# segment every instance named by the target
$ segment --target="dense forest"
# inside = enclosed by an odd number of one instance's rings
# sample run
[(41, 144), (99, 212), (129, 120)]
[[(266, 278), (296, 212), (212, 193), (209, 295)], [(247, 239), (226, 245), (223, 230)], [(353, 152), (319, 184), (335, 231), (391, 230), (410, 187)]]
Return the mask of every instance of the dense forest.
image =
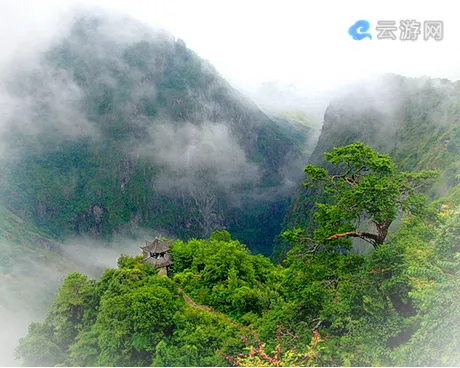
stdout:
[[(76, 20), (68, 33), (50, 46), (31, 70), (19, 70), (4, 82), (11, 99), (30, 102), (9, 119), (2, 141), (10, 155), (0, 162), (5, 177), (0, 190), (1, 206), (40, 229), (44, 238), (61, 240), (72, 234), (88, 235), (107, 240), (118, 234), (135, 237), (141, 227), (184, 239), (209, 235), (214, 229), (227, 229), (255, 251), (269, 255), (273, 238), (280, 231), (283, 217), (299, 176), (299, 171), (294, 169), (307, 159), (312, 128), (300, 123), (292, 124), (286, 119), (272, 120), (252, 102), (229, 85), (209, 63), (200, 58), (181, 41), (161, 30), (150, 30), (132, 20), (124, 19), (121, 26), (112, 20), (95, 16), (82, 16)], [(267, 228), (262, 232), (258, 225), (266, 222)]]
[[(408, 78), (389, 74), (351, 87), (328, 104), (321, 131), (301, 113), (293, 111), (269, 116), (226, 82), (211, 65), (165, 31), (149, 29), (129, 19), (118, 20), (83, 15), (42, 54), (33, 69), (18, 69), (1, 84), (10, 99), (0, 137), (2, 145), (0, 192), (0, 322), (12, 336), (21, 335), (13, 350), (19, 364), (34, 366), (459, 366), (460, 356), (460, 84), (444, 80)], [(171, 242), (172, 263), (166, 277), (144, 262), (137, 246), (155, 235)], [(8, 325), (12, 317), (28, 325), (28, 332)], [(26, 307), (26, 317), (16, 311)]]
[[(310, 164), (305, 169), (308, 178), (306, 186), (321, 185), (329, 195), (327, 203), (317, 203), (316, 230), (311, 234), (305, 229), (298, 229), (282, 234), (294, 244), (282, 265), (274, 265), (267, 257), (252, 254), (245, 245), (233, 239), (228, 231), (216, 231), (206, 240), (174, 241), (172, 248), (174, 262), (168, 277), (158, 275), (155, 269), (140, 262), (142, 257), (120, 256), (117, 269), (107, 269), (99, 280), (91, 280), (78, 272), (67, 275), (43, 323), (32, 323), (27, 337), (22, 339), (16, 353), (26, 365), (41, 366), (347, 366), (401, 365), (418, 366), (456, 366), (460, 360), (460, 337), (458, 329), (460, 307), (459, 296), (460, 185), (448, 196), (429, 203), (424, 192), (440, 174), (435, 171), (399, 172), (390, 156), (378, 153), (362, 143), (355, 143), (326, 153), (327, 161), (343, 168), (341, 175), (330, 175), (327, 170)], [(363, 255), (351, 252), (351, 237), (360, 237), (372, 243), (373, 251)], [(357, 221), (364, 216), (374, 224), (374, 231), (359, 231)], [(388, 235), (388, 228), (400, 213), (404, 215), (398, 230)]]

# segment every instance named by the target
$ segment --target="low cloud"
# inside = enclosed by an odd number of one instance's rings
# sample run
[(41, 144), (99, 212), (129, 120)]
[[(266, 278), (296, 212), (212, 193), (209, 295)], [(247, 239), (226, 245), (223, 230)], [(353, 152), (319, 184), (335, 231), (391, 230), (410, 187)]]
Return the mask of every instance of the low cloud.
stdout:
[(256, 182), (259, 177), (259, 168), (253, 163), (249, 162), (244, 151), (236, 141), (225, 124), (205, 122), (199, 125), (188, 123), (158, 123), (151, 126), (149, 132), (151, 143), (139, 147), (137, 153), (147, 157), (157, 165), (166, 169), (160, 176), (155, 185), (162, 191), (168, 191), (176, 187), (181, 188), (188, 187), (197, 181), (203, 181), (198, 176), (203, 175), (209, 175), (211, 180), (222, 189), (228, 190), (237, 185)]
[(133, 256), (140, 255), (139, 246), (144, 245), (144, 239), (148, 240), (157, 235), (168, 235), (150, 231), (135, 234), (137, 239), (122, 237), (116, 237), (110, 242), (97, 241), (88, 237), (75, 237), (60, 245), (60, 254), (54, 253), (41, 249), (34, 249), (16, 244), (0, 241), (0, 285), (0, 366), (17, 366), (21, 363), (14, 359), (14, 350), (18, 344), (19, 339), (27, 334), (27, 330), (30, 323), (43, 321), (50, 303), (66, 275), (72, 272), (79, 272), (95, 279), (99, 278), (105, 268), (116, 268), (118, 257), (122, 254)]

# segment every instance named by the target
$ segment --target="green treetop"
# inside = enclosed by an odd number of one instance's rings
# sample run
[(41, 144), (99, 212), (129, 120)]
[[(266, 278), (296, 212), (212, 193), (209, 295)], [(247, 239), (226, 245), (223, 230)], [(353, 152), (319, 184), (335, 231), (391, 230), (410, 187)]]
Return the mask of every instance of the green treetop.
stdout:
[[(304, 169), (307, 179), (304, 185), (308, 187), (320, 182), (331, 200), (329, 204), (321, 203), (316, 203), (318, 210), (314, 216), (319, 228), (315, 229), (315, 241), (322, 243), (344, 237), (359, 237), (376, 247), (384, 243), (389, 227), (399, 214), (419, 214), (424, 207), (426, 199), (421, 190), (437, 176), (437, 171), (405, 172), (398, 172), (390, 156), (378, 153), (364, 143), (358, 142), (342, 147), (334, 148), (332, 152), (327, 152), (324, 157), (330, 164), (337, 165), (334, 171), (339, 174), (332, 175), (325, 169), (309, 164)], [(359, 219), (368, 219), (375, 227), (375, 232), (358, 231)]]

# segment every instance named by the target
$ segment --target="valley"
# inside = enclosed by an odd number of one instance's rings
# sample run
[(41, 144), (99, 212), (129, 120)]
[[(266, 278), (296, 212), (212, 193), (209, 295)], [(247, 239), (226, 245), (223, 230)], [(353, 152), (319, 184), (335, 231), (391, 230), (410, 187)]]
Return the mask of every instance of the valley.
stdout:
[[(459, 302), (460, 114), (460, 82), (434, 78), (411, 78), (393, 74), (385, 74), (344, 88), (330, 100), (320, 123), (298, 109), (275, 112), (262, 108), (224, 79), (213, 66), (168, 32), (147, 26), (132, 19), (82, 14), (40, 54), (32, 68), (18, 68), (2, 79), (0, 97), (5, 110), (1, 120), (0, 239), (0, 365), (63, 366), (454, 366), (460, 362)], [(170, 239), (173, 262), (165, 276), (141, 260), (139, 246), (155, 237)], [(379, 236), (372, 246), (362, 243)]]

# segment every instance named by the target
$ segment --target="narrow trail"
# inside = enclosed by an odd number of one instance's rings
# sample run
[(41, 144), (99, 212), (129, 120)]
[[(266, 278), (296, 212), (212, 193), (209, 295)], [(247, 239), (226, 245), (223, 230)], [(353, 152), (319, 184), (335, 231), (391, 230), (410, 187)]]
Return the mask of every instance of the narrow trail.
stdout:
[(217, 312), (207, 306), (198, 304), (193, 301), (181, 288), (178, 288), (178, 292), (183, 295), (184, 299), (185, 300), (187, 304), (191, 305), (191, 306), (199, 309), (216, 315), (220, 315), (224, 317), (229, 320), (230, 323), (237, 327), (241, 328), (245, 328), (240, 324), (221, 312)]
[(180, 292), (183, 296), (186, 303), (194, 307), (214, 314), (219, 314), (207, 306), (206, 306), (195, 303), (181, 288), (178, 288), (179, 294)]

